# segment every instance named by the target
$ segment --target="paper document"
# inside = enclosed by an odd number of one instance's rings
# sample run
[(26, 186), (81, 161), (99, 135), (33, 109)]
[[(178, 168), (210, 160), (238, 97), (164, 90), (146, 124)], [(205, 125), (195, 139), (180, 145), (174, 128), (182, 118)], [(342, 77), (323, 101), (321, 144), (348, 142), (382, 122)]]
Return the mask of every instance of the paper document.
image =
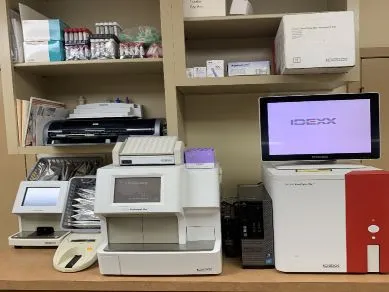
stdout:
[(45, 125), (49, 122), (53, 120), (65, 119), (68, 115), (69, 111), (65, 109), (65, 104), (57, 102), (39, 98), (31, 97), (30, 101), (30, 105), (28, 117), (28, 120), (25, 138), (25, 146), (41, 146), (45, 144), (43, 140), (43, 130)]

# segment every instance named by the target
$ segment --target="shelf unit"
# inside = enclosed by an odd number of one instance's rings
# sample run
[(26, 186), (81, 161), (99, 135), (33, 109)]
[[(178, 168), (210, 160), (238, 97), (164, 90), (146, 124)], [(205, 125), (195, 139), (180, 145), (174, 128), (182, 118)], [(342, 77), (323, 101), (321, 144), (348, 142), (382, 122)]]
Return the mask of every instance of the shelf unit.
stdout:
[[(247, 16), (184, 18), (182, 1), (172, 0), (111, 0), (107, 6), (108, 0), (27, 0), (26, 4), (48, 16), (62, 19), (71, 26), (85, 26), (93, 29), (94, 22), (112, 20), (118, 21), (124, 28), (141, 24), (156, 26), (162, 33), (164, 55), (163, 59), (115, 60), (96, 60), (64, 62), (11, 64), (7, 29), (1, 31), (3, 39), (0, 57), (7, 135), (8, 152), (14, 154), (65, 153), (105, 153), (110, 151), (111, 146), (75, 147), (54, 147), (50, 146), (22, 147), (18, 143), (15, 98), (28, 99), (33, 96), (62, 101), (71, 109), (77, 105), (78, 96), (85, 96), (88, 102), (104, 101), (107, 97), (128, 96), (137, 102), (145, 105), (147, 117), (166, 117), (169, 135), (177, 135), (189, 146), (214, 146), (224, 170), (224, 187), (227, 197), (236, 193), (236, 184), (256, 182), (260, 175), (258, 115), (258, 96), (310, 92), (327, 92), (359, 80), (360, 76), (359, 64), (347, 73), (342, 74), (302, 75), (278, 75), (191, 79), (186, 78), (186, 67), (204, 66), (207, 59), (223, 59), (227, 62), (272, 59), (274, 38), (283, 15), (293, 13), (350, 10), (355, 12), (356, 32), (357, 40), (359, 32), (359, 0), (252, 0), (255, 14)], [(8, 28), (7, 9), (16, 7), (17, 0), (0, 0), (0, 20), (3, 27)]]
[(66, 153), (106, 153), (112, 151), (112, 145), (101, 145), (62, 147), (47, 146), (25, 147), (19, 144), (15, 102), (16, 98), (28, 100), (32, 96), (64, 102), (69, 109), (73, 109), (77, 104), (78, 96), (84, 96), (88, 102), (103, 102), (108, 99), (127, 96), (136, 102), (144, 105), (146, 118), (165, 118), (170, 121), (168, 114), (175, 114), (175, 110), (166, 111), (166, 97), (174, 88), (174, 84), (165, 82), (169, 77), (171, 70), (165, 70), (168, 66), (174, 52), (170, 52), (172, 45), (171, 1), (147, 0), (112, 0), (108, 6), (106, 1), (82, 0), (54, 1), (32, 0), (24, 3), (51, 18), (59, 18), (69, 25), (75, 27), (87, 27), (93, 30), (95, 22), (107, 21), (107, 17), (118, 22), (125, 28), (135, 27), (139, 25), (152, 25), (161, 31), (165, 56), (164, 58), (113, 60), (94, 60), (12, 64), (10, 56), (10, 41), (7, 33), (8, 27), (8, 9), (16, 9), (19, 1), (13, 0), (2, 0), (0, 3), (1, 23), (6, 29), (2, 30), (3, 35), (2, 52), (0, 62), (2, 66), (2, 84), (4, 101), (8, 152), (12, 154), (36, 154), (45, 153), (49, 154)]
[(319, 76), (295, 75), (273, 75), (251, 76), (238, 76), (218, 78), (194, 78), (190, 79), (186, 78), (183, 82), (177, 85), (178, 89), (185, 95), (202, 94), (231, 94), (236, 93), (240, 94), (249, 93), (272, 93), (291, 92), (314, 91), (328, 91), (341, 86), (348, 80), (348, 74), (322, 74)]
[(187, 39), (199, 39), (222, 38), (241, 38), (264, 37), (271, 37), (275, 35), (279, 26), (281, 19), (284, 14), (270, 14), (266, 15), (256, 15), (238, 16), (216, 17), (208, 17), (186, 18), (184, 19), (185, 35)]
[(163, 74), (163, 58), (159, 59), (126, 59), (104, 60), (67, 61), (65, 62), (35, 63), (22, 63), (14, 64), (14, 70), (33, 74), (46, 77), (50, 76), (91, 75), (107, 75), (107, 72), (115, 72), (115, 74)]
[(51, 146), (40, 146), (18, 147), (18, 154), (34, 155), (38, 153), (53, 154), (82, 154), (99, 153), (103, 154), (104, 153), (111, 153), (113, 149), (114, 145), (109, 144), (107, 145), (93, 145), (92, 147), (87, 145), (71, 146), (59, 146), (55, 147)]
[(205, 66), (207, 60), (222, 59), (226, 63), (236, 61), (272, 60), (273, 56), (274, 39), (283, 15), (305, 12), (346, 11), (353, 11), (355, 16), (356, 34), (356, 55), (359, 60), (359, 0), (297, 0), (293, 1), (281, 0), (268, 1), (258, 0), (252, 2), (255, 14), (247, 16), (206, 17), (198, 18), (184, 18), (181, 0), (173, 6), (174, 58), (175, 83), (177, 90), (177, 95), (174, 101), (178, 114), (177, 125), (188, 145), (196, 147), (207, 146), (215, 148), (217, 157), (223, 169), (223, 189), (225, 197), (236, 197), (236, 185), (246, 183), (257, 183), (261, 176), (261, 162), (258, 105), (258, 97), (281, 94), (298, 94), (319, 92), (346, 91), (348, 83), (360, 80), (360, 68), (359, 63), (347, 73), (339, 74), (280, 75), (209, 78), (186, 78), (186, 67)]

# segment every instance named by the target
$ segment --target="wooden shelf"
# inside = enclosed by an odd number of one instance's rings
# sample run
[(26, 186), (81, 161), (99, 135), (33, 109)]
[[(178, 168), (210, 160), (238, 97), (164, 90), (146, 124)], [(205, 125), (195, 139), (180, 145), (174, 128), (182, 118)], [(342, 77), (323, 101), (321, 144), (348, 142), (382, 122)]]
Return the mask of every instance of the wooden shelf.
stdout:
[(101, 276), (96, 266), (80, 273), (59, 273), (52, 266), (52, 258), (55, 250), (33, 249), (21, 249), (17, 250), (9, 249), (0, 252), (0, 290), (73, 291), (216, 291), (283, 291), (320, 292), (329, 291), (333, 292), (360, 291), (376, 292), (389, 290), (389, 275), (302, 274), (286, 274), (271, 270), (251, 269), (245, 270), (240, 267), (238, 261), (230, 260), (224, 260), (223, 274), (215, 276), (196, 276), (138, 277), (127, 277)]
[(21, 71), (43, 76), (53, 76), (76, 75), (98, 75), (121, 74), (139, 74), (152, 73), (163, 74), (163, 59), (152, 58), (146, 59), (126, 59), (104, 60), (67, 61), (58, 62), (36, 63), (23, 63), (13, 64), (16, 71)]
[(389, 47), (363, 47), (361, 48), (360, 49), (360, 54), (361, 58), (385, 58), (389, 57)]
[(268, 93), (294, 92), (313, 91), (330, 90), (341, 86), (348, 82), (348, 73), (343, 74), (330, 74), (296, 75), (273, 75), (251, 76), (240, 76), (216, 78), (197, 78), (187, 79), (183, 82), (177, 85), (178, 89), (184, 94), (205, 94), (252, 93)]
[(198, 39), (221, 38), (240, 38), (263, 37), (275, 37), (277, 31), (282, 17), (285, 14), (264, 14), (262, 15), (234, 16), (218, 17), (208, 17), (186, 18), (184, 22), (185, 26), (185, 37), (188, 39)]
[(81, 146), (77, 145), (71, 146), (55, 146), (57, 147), (49, 146), (41, 146), (19, 147), (18, 150), (18, 154), (62, 154), (60, 153), (67, 154), (77, 154), (100, 153), (111, 153), (114, 145), (95, 145)]

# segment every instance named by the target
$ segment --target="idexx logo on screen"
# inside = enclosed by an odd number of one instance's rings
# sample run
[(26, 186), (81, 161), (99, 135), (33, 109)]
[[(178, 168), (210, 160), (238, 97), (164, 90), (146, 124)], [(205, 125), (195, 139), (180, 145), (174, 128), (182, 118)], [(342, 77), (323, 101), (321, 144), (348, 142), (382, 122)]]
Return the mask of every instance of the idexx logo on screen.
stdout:
[(307, 119), (292, 119), (291, 121), (291, 125), (296, 126), (303, 126), (308, 125), (306, 126), (323, 125), (329, 125), (331, 124), (336, 125), (336, 118), (309, 118)]

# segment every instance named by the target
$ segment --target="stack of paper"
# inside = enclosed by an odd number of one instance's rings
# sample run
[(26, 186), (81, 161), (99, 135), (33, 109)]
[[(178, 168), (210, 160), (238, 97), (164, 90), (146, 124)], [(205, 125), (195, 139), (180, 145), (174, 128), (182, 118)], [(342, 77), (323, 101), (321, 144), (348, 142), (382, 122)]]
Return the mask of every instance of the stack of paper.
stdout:
[(68, 115), (70, 119), (102, 118), (127, 117), (142, 118), (143, 116), (142, 109), (141, 105), (137, 104), (129, 103), (131, 104), (123, 103), (93, 103), (89, 104), (78, 105), (72, 114)]
[(69, 111), (65, 109), (65, 104), (49, 100), (32, 97), (31, 96), (30, 101), (24, 100), (16, 100), (17, 113), (19, 137), (19, 144), (23, 146), (40, 146), (45, 145), (44, 140), (44, 128), (46, 124), (54, 120), (65, 119), (68, 115)]

